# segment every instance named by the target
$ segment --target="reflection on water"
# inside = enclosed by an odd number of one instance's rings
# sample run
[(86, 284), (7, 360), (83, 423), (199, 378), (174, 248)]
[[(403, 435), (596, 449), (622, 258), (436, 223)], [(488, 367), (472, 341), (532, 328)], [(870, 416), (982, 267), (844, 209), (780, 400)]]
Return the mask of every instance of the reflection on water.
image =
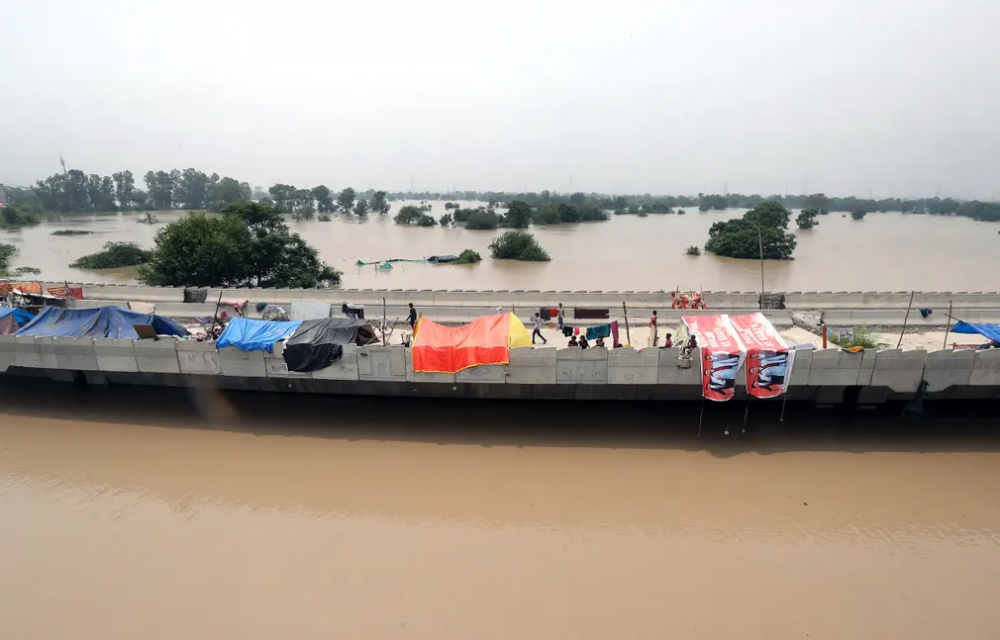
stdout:
[(130, 638), (414, 637), (419, 638), (887, 638), (994, 637), (1000, 616), (992, 602), (1000, 572), (1000, 442), (991, 419), (968, 414), (960, 420), (896, 418), (851, 420), (794, 409), (782, 424), (771, 410), (752, 410), (746, 436), (723, 438), (722, 429), (743, 420), (742, 406), (710, 412), (702, 440), (695, 437), (699, 408), (666, 404), (594, 404), (454, 402), (255, 395), (161, 389), (91, 390), (4, 383), (0, 390), (0, 589), (0, 608), (7, 637)]
[[(757, 290), (760, 285), (759, 263), (708, 256), (684, 256), (686, 246), (704, 244), (710, 224), (743, 214), (742, 210), (700, 214), (691, 209), (687, 215), (616, 216), (609, 222), (535, 228), (531, 230), (553, 257), (552, 262), (532, 264), (486, 260), (479, 265), (457, 266), (399, 264), (389, 273), (354, 266), (358, 259), (419, 258), (436, 254), (457, 254), (469, 247), (487, 256), (487, 246), (497, 232), (458, 229), (398, 227), (387, 217), (352, 218), (337, 216), (330, 222), (289, 223), (319, 249), (323, 258), (345, 273), (344, 286), (358, 288), (623, 290)], [(794, 261), (766, 263), (765, 284), (769, 290), (947, 290), (990, 291), (995, 289), (997, 225), (956, 218), (895, 214), (871, 214), (861, 222), (836, 212), (820, 218), (820, 226), (810, 231), (795, 231), (799, 240)], [(133, 241), (151, 247), (156, 230), (180, 216), (180, 211), (157, 212), (160, 225), (137, 224), (135, 214), (65, 216), (37, 227), (0, 232), (0, 242), (15, 242), (22, 249), (17, 264), (42, 268), (42, 277), (52, 280), (123, 282), (134, 278), (134, 272), (81, 272), (67, 267), (76, 258), (98, 250), (106, 241)], [(51, 237), (55, 229), (83, 229), (96, 231), (92, 236)], [(435, 202), (433, 216), (445, 214), (442, 202)]]

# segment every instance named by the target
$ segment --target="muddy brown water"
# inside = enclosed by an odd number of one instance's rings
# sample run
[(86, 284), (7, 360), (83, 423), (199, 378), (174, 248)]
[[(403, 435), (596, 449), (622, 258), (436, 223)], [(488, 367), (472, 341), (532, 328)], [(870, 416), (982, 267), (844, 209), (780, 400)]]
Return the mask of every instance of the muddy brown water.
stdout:
[[(761, 287), (759, 262), (683, 254), (687, 245), (703, 246), (711, 223), (741, 215), (742, 210), (700, 214), (692, 209), (685, 215), (616, 216), (609, 222), (535, 228), (531, 230), (554, 259), (547, 264), (489, 260), (473, 266), (399, 264), (389, 273), (354, 266), (357, 260), (369, 261), (391, 258), (418, 258), (438, 254), (457, 254), (469, 247), (488, 257), (487, 246), (498, 232), (457, 229), (399, 227), (388, 217), (353, 218), (337, 216), (330, 222), (289, 223), (320, 251), (322, 258), (344, 272), (344, 287), (363, 288), (611, 290), (660, 290), (687, 289), (756, 291)], [(1000, 253), (1000, 225), (964, 219), (897, 214), (871, 214), (859, 223), (838, 212), (820, 218), (820, 226), (811, 231), (794, 231), (799, 239), (794, 261), (768, 261), (765, 270), (765, 288), (778, 291), (899, 290), (946, 291), (996, 291), (995, 273)], [(106, 241), (134, 241), (150, 247), (157, 230), (184, 213), (158, 211), (159, 225), (136, 224), (136, 214), (69, 216), (32, 228), (0, 232), (0, 242), (12, 243), (22, 248), (15, 264), (41, 268), (43, 279), (93, 282), (129, 282), (135, 279), (135, 269), (83, 272), (67, 267), (76, 258), (98, 250)], [(69, 237), (51, 236), (56, 229), (92, 230), (94, 235)], [(444, 215), (444, 203), (434, 202), (434, 217)], [(393, 203), (394, 212), (403, 203)]]
[(721, 435), (723, 427), (741, 425), (742, 406), (710, 413), (701, 440), (696, 437), (698, 406), (407, 401), (270, 396), (156, 389), (79, 391), (60, 385), (0, 387), (0, 613), (6, 638), (493, 638), (995, 638), (1000, 624), (996, 601), (1000, 570), (1000, 440), (989, 417), (847, 419), (793, 410), (781, 424), (774, 411), (751, 412), (748, 434)]

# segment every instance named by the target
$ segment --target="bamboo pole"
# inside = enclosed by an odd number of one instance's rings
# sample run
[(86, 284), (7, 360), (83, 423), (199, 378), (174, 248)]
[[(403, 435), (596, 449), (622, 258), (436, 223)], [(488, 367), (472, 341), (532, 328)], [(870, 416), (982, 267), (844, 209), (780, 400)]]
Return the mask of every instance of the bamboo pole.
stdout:
[(629, 346), (632, 346), (630, 335), (630, 331), (628, 319), (628, 314), (626, 304), (623, 300), (622, 307), (623, 305), (623, 311), (626, 329), (626, 333), (627, 339)]
[(944, 343), (942, 349), (947, 348), (949, 333), (950, 335), (950, 328), (952, 320), (953, 302), (954, 301), (950, 301), (949, 303), (948, 322), (946, 326), (946, 334), (944, 339)]
[(903, 338), (908, 321), (908, 317), (911, 309), (915, 291), (911, 291), (911, 295), (908, 306), (906, 314), (904, 318), (904, 322), (899, 339), (898, 343), (896, 348), (899, 349)]

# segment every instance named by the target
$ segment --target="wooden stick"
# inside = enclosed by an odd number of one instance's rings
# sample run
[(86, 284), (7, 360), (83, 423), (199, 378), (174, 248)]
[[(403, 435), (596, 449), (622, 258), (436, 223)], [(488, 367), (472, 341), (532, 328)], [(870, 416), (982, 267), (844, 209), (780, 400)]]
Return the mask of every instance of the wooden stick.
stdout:
[(386, 314), (386, 300), (383, 295), (383, 321), (382, 330), (383, 342), (383, 346), (387, 346), (386, 329), (387, 325)]
[(629, 322), (628, 323), (627, 310), (626, 304), (623, 300), (622, 306), (623, 304), (624, 321), (625, 319), (627, 341), (630, 346), (632, 346), (630, 335)]
[(218, 318), (219, 309), (221, 305), (221, 301), (224, 290), (224, 287), (220, 289), (220, 293), (218, 299), (217, 304), (213, 318), (212, 324), (210, 330), (208, 334), (210, 337), (213, 335), (216, 322)]
[(949, 303), (948, 322), (946, 326), (946, 334), (944, 339), (944, 343), (942, 349), (947, 348), (947, 343), (950, 332), (950, 328), (952, 319), (952, 313), (953, 301), (950, 301)]
[(904, 318), (904, 324), (896, 348), (899, 349), (904, 335), (908, 320), (912, 303), (916, 291), (911, 291), (911, 295), (906, 315)]

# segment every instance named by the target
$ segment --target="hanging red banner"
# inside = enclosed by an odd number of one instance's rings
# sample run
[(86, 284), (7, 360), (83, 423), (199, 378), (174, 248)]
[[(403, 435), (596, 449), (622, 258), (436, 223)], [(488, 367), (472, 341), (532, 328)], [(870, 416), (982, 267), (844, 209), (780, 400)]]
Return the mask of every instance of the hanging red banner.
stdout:
[(794, 352), (790, 355), (787, 345), (767, 318), (761, 312), (747, 315), (730, 316), (729, 320), (747, 351), (746, 376), (747, 394), (760, 398), (771, 398), (779, 396), (785, 392), (791, 371)]
[(703, 396), (707, 399), (720, 402), (732, 399), (735, 393), (736, 374), (744, 359), (745, 350), (726, 315), (707, 315), (705, 316), (686, 316), (682, 318), (689, 331), (696, 337), (700, 351), (700, 359)]

